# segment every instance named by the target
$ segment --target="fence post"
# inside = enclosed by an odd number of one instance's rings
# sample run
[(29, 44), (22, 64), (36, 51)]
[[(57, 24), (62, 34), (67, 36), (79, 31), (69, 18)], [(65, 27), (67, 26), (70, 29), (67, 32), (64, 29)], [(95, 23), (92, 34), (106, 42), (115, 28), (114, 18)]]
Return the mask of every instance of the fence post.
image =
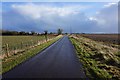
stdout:
[(16, 47), (14, 47), (14, 54), (16, 54)]
[(21, 50), (23, 47), (23, 42), (21, 42)]
[(32, 46), (33, 48), (34, 42), (33, 44), (33, 40), (31, 40)]
[(6, 52), (8, 58), (9, 56), (9, 46), (10, 45), (6, 44), (6, 50), (7, 54)]
[(33, 46), (32, 39), (30, 43), (31, 43), (31, 46)]

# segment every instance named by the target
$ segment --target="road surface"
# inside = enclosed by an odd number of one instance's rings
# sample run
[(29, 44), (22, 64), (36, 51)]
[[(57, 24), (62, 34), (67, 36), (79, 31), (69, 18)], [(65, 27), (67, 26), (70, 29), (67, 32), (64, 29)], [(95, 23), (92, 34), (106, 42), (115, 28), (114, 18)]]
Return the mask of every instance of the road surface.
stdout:
[(76, 55), (75, 50), (72, 44), (68, 38), (69, 37), (65, 36), (59, 40), (43, 51), (37, 55), (30, 59), (24, 62), (20, 65), (16, 67), (8, 72), (4, 74), (3, 73), (3, 78), (85, 78), (85, 74), (82, 68), (82, 64), (79, 61)]

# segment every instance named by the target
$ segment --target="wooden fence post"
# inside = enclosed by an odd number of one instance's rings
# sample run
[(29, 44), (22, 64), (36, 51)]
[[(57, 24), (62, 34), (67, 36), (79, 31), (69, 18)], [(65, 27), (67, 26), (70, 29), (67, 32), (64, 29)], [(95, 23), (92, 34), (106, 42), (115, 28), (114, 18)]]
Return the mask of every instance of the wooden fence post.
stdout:
[(9, 46), (10, 45), (6, 44), (6, 50), (7, 54), (6, 52), (8, 58), (9, 56)]
[(31, 46), (33, 46), (33, 41), (31, 39)]
[(23, 47), (23, 42), (21, 42), (21, 50)]
[(16, 54), (16, 47), (14, 47), (14, 54)]

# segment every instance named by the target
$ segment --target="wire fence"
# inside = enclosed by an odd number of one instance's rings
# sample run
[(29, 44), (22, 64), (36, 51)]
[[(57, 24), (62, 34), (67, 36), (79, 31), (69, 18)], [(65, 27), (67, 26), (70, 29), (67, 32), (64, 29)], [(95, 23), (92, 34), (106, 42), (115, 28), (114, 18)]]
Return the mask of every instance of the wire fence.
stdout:
[(55, 36), (53, 37), (48, 37), (47, 41), (46, 40), (46, 39), (39, 40), (35, 41), (37, 40), (32, 40), (25, 42), (24, 41), (20, 42), (17, 44), (10, 46), (12, 45), (7, 44), (3, 45), (2, 48), (2, 54), (0, 56), (2, 58), (9, 57), (13, 55), (15, 55), (19, 53), (23, 52), (27, 50), (29, 50), (29, 49), (42, 44), (53, 39), (55, 38)]

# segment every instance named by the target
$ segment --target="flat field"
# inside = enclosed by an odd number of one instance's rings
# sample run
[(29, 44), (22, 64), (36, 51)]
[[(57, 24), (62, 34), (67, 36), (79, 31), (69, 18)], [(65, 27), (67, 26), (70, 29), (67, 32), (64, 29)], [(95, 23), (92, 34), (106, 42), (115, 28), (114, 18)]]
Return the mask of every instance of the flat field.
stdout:
[(96, 41), (101, 41), (102, 42), (116, 44), (120, 44), (120, 40), (119, 37), (120, 39), (120, 34), (80, 34), (80, 36), (82, 36)]
[[(21, 44), (21, 42), (25, 44), (26, 43), (33, 42), (33, 43), (37, 42), (41, 40), (45, 40), (45, 36), (44, 35), (42, 36), (2, 36), (2, 46), (5, 46), (7, 44), (10, 46), (16, 46)], [(55, 37), (56, 36), (50, 35), (49, 34), (48, 39)]]
[[(29, 46), (34, 46), (34, 45), (39, 43), (41, 41), (42, 42), (46, 40), (45, 36), (43, 35), (39, 36), (2, 36), (2, 54), (9, 52), (10, 53), (12, 51), (24, 49), (31, 47)], [(57, 36), (52, 35), (48, 35), (48, 39), (51, 39)]]

